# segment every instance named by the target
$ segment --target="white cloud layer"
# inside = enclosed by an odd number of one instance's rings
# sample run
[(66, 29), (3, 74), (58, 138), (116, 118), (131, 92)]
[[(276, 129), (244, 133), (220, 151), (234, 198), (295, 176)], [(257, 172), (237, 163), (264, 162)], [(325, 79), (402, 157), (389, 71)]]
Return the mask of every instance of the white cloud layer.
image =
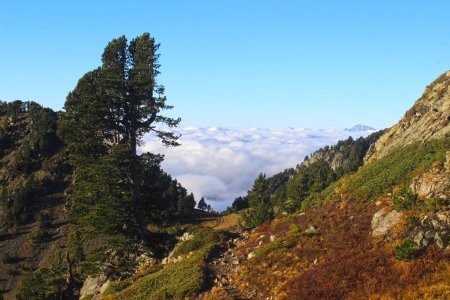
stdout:
[(202, 196), (217, 210), (222, 210), (229, 206), (237, 196), (245, 195), (260, 172), (264, 172), (269, 176), (302, 162), (305, 156), (310, 154), (321, 147), (334, 144), (339, 140), (346, 139), (350, 134), (354, 137), (365, 136), (370, 132), (351, 132), (343, 130), (325, 130), (294, 128), (271, 129), (253, 128), (240, 129), (215, 127), (208, 128), (186, 127), (175, 131), (183, 136), (179, 140), (181, 146), (174, 148), (166, 148), (153, 135), (146, 135), (139, 151), (165, 154), (165, 159), (162, 164), (163, 169), (174, 177), (195, 196), (197, 202)]

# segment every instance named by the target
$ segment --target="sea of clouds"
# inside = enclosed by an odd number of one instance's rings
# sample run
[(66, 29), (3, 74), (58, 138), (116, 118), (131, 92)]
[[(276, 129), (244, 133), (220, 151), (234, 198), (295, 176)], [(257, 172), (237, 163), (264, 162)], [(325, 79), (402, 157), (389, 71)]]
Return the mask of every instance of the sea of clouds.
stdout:
[(333, 144), (350, 136), (355, 138), (368, 135), (371, 131), (323, 130), (318, 129), (286, 128), (267, 129), (261, 128), (243, 128), (245, 129), (214, 127), (187, 127), (175, 130), (177, 134), (181, 134), (180, 142), (181, 146), (173, 148), (167, 148), (152, 134), (145, 135), (139, 151), (165, 154), (165, 159), (162, 164), (163, 169), (175, 178), (194, 195), (197, 201), (203, 196), (215, 210), (221, 211), (231, 204), (236, 197), (245, 195), (252, 185), (258, 174), (262, 172), (269, 176), (279, 172), (287, 168), (294, 167), (303, 161), (305, 156), (324, 146)]

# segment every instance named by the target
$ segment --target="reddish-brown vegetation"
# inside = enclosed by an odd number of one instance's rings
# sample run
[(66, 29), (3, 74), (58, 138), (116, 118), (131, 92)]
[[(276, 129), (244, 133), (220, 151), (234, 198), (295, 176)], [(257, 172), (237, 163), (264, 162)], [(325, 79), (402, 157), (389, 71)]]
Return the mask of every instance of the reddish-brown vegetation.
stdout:
[[(336, 299), (395, 298), (442, 298), (449, 297), (450, 283), (450, 252), (439, 250), (432, 245), (419, 259), (410, 261), (397, 261), (392, 253), (397, 241), (390, 242), (373, 239), (370, 234), (370, 221), (377, 208), (373, 204), (349, 203), (345, 206), (335, 201), (320, 208), (314, 209), (300, 216), (283, 218), (261, 226), (251, 236), (245, 247), (239, 249), (242, 255), (254, 251), (259, 260), (248, 260), (242, 268), (238, 280), (242, 288), (253, 287), (262, 296), (273, 296), (277, 299)], [(313, 225), (317, 229), (317, 233), (310, 235), (303, 233)], [(269, 236), (275, 236), (275, 240), (270, 243)], [(262, 244), (258, 246), (262, 239)]]

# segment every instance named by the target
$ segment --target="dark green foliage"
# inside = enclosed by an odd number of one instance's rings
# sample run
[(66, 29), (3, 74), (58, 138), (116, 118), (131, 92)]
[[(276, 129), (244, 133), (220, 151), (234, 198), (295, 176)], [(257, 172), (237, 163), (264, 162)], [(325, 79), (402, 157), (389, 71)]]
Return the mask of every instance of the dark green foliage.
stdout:
[(153, 222), (157, 222), (166, 221), (170, 214), (177, 211), (178, 203), (183, 201), (179, 199), (188, 197), (187, 190), (183, 187), (175, 180), (161, 169), (160, 164), (163, 158), (162, 156), (149, 153), (145, 153), (140, 156), (142, 171), (142, 178), (143, 182), (141, 190), (142, 208), (145, 211), (147, 220)]
[(73, 212), (77, 218), (78, 222), (88, 230), (104, 233), (117, 233), (126, 231), (125, 225), (132, 226), (135, 210), (132, 195), (130, 178), (123, 175), (129, 174), (130, 160), (129, 150), (125, 147), (121, 146), (114, 146), (109, 154), (105, 155), (96, 163), (78, 165), (77, 172), (77, 181), (73, 188)]
[[(170, 197), (172, 207), (187, 212), (196, 205), (192, 195), (178, 195), (178, 185), (173, 186), (170, 178), (165, 178), (158, 166), (163, 157), (146, 154), (140, 157), (136, 155), (136, 147), (145, 133), (154, 132), (164, 144), (171, 146), (177, 145), (177, 136), (171, 132), (158, 129), (154, 124), (161, 123), (169, 127), (175, 127), (181, 120), (162, 116), (161, 111), (173, 108), (167, 105), (163, 86), (159, 85), (156, 80), (159, 73), (158, 50), (159, 46), (147, 32), (129, 42), (123, 36), (108, 43), (102, 56), (102, 66), (96, 70), (86, 73), (79, 81), (76, 87), (68, 96), (65, 105), (65, 112), (61, 114), (58, 130), (60, 136), (67, 143), (75, 171), (76, 179), (73, 189), (74, 212), (78, 222), (92, 229), (111, 233), (126, 232), (133, 235), (132, 229), (139, 227), (143, 232), (153, 207), (159, 206), (162, 194), (171, 188), (175, 189)], [(165, 184), (159, 185), (153, 179), (170, 181), (169, 187)], [(167, 206), (160, 210), (167, 211)]]
[(287, 188), (287, 195), (289, 199), (293, 200), (294, 207), (299, 207), (302, 201), (313, 193), (317, 193), (323, 190), (333, 182), (335, 181), (335, 175), (328, 163), (323, 160), (319, 160), (309, 165), (301, 165), (294, 177), (289, 182)]
[(409, 215), (408, 217), (407, 215), (406, 221), (408, 225), (415, 226), (419, 226), (420, 224), (420, 218), (418, 216), (414, 215)]
[(226, 213), (238, 212), (239, 211), (245, 209), (249, 207), (249, 203), (247, 195), (243, 197), (238, 197), (233, 201), (232, 206), (227, 208)]
[(76, 236), (72, 236), (68, 246), (69, 254), (73, 262), (73, 274), (82, 281), (88, 276), (96, 276), (100, 271), (112, 278), (125, 278), (133, 274), (136, 266), (135, 255), (139, 253), (137, 239), (128, 237), (121, 234), (97, 235), (91, 234), (80, 234), (81, 240), (75, 240)]
[[(46, 174), (35, 182), (33, 174), (41, 169), (43, 161), (52, 160), (62, 144), (56, 135), (57, 116), (55, 112), (34, 102), (25, 102), (18, 100), (10, 103), (2, 102), (0, 106), (0, 114), (3, 118), (3, 124), (0, 124), (0, 158), (7, 152), (11, 157), (5, 160), (1, 167), (3, 171), (0, 178), (2, 187), (0, 199), (2, 210), (2, 215), (0, 227), (9, 228), (25, 224), (33, 221), (33, 217), (40, 208), (42, 195), (51, 188), (53, 181), (62, 179), (59, 177), (51, 177)], [(57, 172), (67, 174), (71, 171), (61, 167)], [(38, 235), (44, 236), (42, 229)]]
[(393, 203), (395, 207), (398, 211), (406, 210), (417, 203), (417, 195), (412, 192), (407, 186), (403, 186), (399, 191), (394, 194), (393, 199)]
[(258, 226), (266, 221), (272, 220), (274, 216), (273, 213), (273, 209), (270, 202), (270, 195), (268, 191), (268, 187), (265, 175), (261, 173), (255, 181), (251, 191), (248, 193), (249, 207), (251, 208), (242, 215), (245, 227), (253, 228)]
[(48, 237), (49, 234), (46, 229), (46, 226), (43, 215), (41, 212), (38, 212), (37, 221), (37, 231), (33, 234), (32, 239), (34, 243), (38, 243), (43, 241), (44, 239)]
[[(1, 128), (0, 133), (0, 157), (4, 150), (13, 146), (14, 138), (18, 133), (13, 130), (20, 114), (24, 120), (25, 112), (28, 122), (26, 139), (22, 141), (18, 154), (15, 154), (14, 161), (10, 166), (10, 172), (14, 175), (23, 174), (28, 175), (32, 172), (40, 168), (40, 164), (42, 160), (52, 155), (58, 148), (61, 144), (61, 142), (56, 135), (57, 114), (50, 109), (45, 108), (34, 102), (24, 102), (17, 100), (18, 101), (6, 104), (7, 108), (4, 112), (5, 122)], [(15, 129), (26, 130), (23, 126)]]
[[(356, 171), (363, 163), (363, 159), (367, 152), (371, 144), (375, 142), (384, 131), (380, 131), (370, 135), (365, 138), (361, 137), (356, 140), (350, 137), (346, 140), (340, 141), (334, 146), (327, 146), (317, 151), (310, 156), (323, 157), (323, 159), (319, 159), (312, 163), (305, 163), (297, 166), (296, 169), (287, 169), (266, 179), (270, 196), (271, 207), (276, 208), (275, 210), (279, 215), (284, 211), (293, 211), (301, 207), (311, 207), (312, 202), (316, 203), (324, 200), (319, 198), (319, 193), (323, 191), (338, 179), (346, 174)], [(336, 155), (339, 155), (339, 159), (344, 162), (337, 170), (332, 170), (330, 165)], [(238, 197), (233, 205), (241, 205), (244, 209), (247, 201), (246, 198), (240, 199)], [(233, 206), (226, 211), (228, 212), (237, 211)], [(310, 159), (307, 155), (305, 161)]]
[(198, 209), (202, 210), (206, 210), (207, 209), (207, 205), (203, 197), (199, 200), (198, 207)]
[(185, 213), (193, 211), (194, 207), (195, 209), (196, 202), (192, 193), (191, 194), (184, 196), (178, 199), (177, 206), (177, 210)]
[(413, 241), (409, 239), (405, 239), (401, 244), (396, 247), (394, 251), (395, 255), (396, 258), (400, 260), (408, 260), (416, 258), (420, 256), (421, 252), (419, 248), (415, 245)]
[(79, 263), (83, 261), (85, 258), (84, 251), (82, 245), (81, 235), (79, 231), (80, 230), (75, 230), (75, 231), (71, 233), (68, 239), (68, 244), (67, 246), (70, 258), (72, 263), (75, 267), (79, 265)]
[(282, 172), (276, 174), (266, 179), (267, 181), (268, 189), (271, 195), (281, 195), (285, 194), (286, 190), (286, 185), (290, 178), (296, 173), (294, 168), (286, 169)]
[(14, 196), (12, 211), (12, 215), (14, 224), (22, 224), (26, 222), (29, 218), (31, 213), (32, 197), (33, 187), (34, 181), (33, 176), (29, 176), (29, 177), (20, 188), (17, 189)]
[(49, 268), (44, 268), (32, 273), (28, 274), (24, 279), (17, 295), (17, 300), (25, 300), (34, 299), (38, 300), (42, 299), (63, 299), (65, 296), (66, 289), (65, 278), (65, 268), (60, 258), (55, 260)]

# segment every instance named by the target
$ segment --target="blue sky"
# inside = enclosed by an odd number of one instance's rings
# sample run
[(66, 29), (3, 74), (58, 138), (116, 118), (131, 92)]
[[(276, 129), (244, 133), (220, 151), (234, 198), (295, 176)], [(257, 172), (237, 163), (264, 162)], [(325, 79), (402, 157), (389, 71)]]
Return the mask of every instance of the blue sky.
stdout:
[(101, 54), (108, 41), (123, 34), (130, 39), (146, 31), (151, 33), (161, 45), (161, 71), (160, 82), (165, 85), (170, 104), (174, 105), (173, 115), (183, 117), (182, 126), (282, 127), (343, 128), (361, 122), (381, 129), (394, 124), (422, 93), (426, 85), (450, 67), (450, 1), (245, 1), (239, 0), (209, 1), (0, 1), (0, 99), (11, 101), (15, 99), (34, 100), (56, 109), (61, 109), (66, 96), (83, 74), (100, 65)]

